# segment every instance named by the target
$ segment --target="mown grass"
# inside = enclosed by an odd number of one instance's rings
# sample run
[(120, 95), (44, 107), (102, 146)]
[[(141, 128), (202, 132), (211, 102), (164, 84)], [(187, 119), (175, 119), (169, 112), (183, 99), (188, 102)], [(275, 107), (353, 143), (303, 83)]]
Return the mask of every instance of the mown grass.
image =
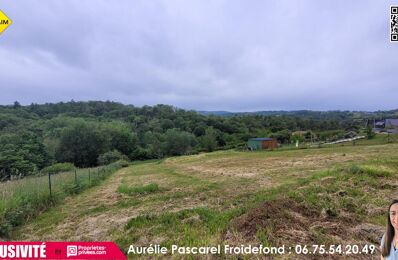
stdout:
[(128, 248), (128, 243), (139, 243), (140, 238), (147, 236), (154, 237), (167, 238), (160, 243), (160, 245), (170, 248), (172, 244), (190, 246), (199, 246), (215, 244), (218, 240), (219, 235), (228, 225), (230, 220), (234, 217), (242, 213), (239, 209), (226, 211), (223, 211), (206, 207), (198, 207), (191, 209), (187, 209), (176, 212), (166, 212), (158, 215), (154, 214), (148, 214), (139, 216), (130, 220), (125, 226), (125, 235), (116, 240), (121, 248)]
[(48, 176), (32, 177), (0, 184), (0, 237), (9, 237), (11, 231), (16, 227), (30, 220), (42, 212), (60, 203), (66, 197), (70, 195), (77, 194), (90, 187), (97, 185), (111, 174), (122, 167), (122, 162), (117, 162), (100, 168), (84, 169), (56, 174), (50, 176), (51, 180), (51, 194), (50, 192)]
[[(132, 243), (140, 244), (144, 236), (150, 241), (160, 239), (162, 246), (169, 247), (173, 244), (189, 246), (200, 246), (212, 244), (223, 243), (223, 236), (234, 218), (250, 211), (265, 201), (275, 201), (281, 198), (290, 198), (303, 205), (307, 205), (316, 210), (320, 216), (324, 214), (328, 218), (338, 220), (343, 216), (350, 216), (360, 223), (370, 223), (382, 226), (385, 225), (385, 216), (383, 212), (370, 216), (368, 212), (369, 208), (387, 207), (388, 203), (388, 198), (384, 196), (377, 196), (381, 190), (386, 193), (393, 192), (393, 186), (385, 188), (385, 184), (397, 177), (398, 158), (386, 156), (382, 158), (367, 160), (360, 163), (348, 163), (323, 170), (319, 170), (306, 177), (293, 179), (281, 179), (281, 183), (276, 187), (256, 191), (251, 194), (244, 193), (223, 201), (223, 205), (235, 205), (227, 208), (217, 206), (199, 207), (173, 212), (167, 212), (159, 214), (146, 214), (133, 218), (126, 224), (124, 233), (116, 240), (120, 247), (125, 248)], [(310, 237), (318, 243), (324, 244), (336, 242), (334, 236), (328, 230), (318, 227), (308, 231)], [(257, 240), (265, 245), (271, 245), (272, 243), (269, 238), (273, 231), (271, 226), (266, 229), (259, 228), (255, 236)], [(343, 217), (341, 225), (345, 225)], [(347, 148), (342, 149), (347, 152)]]
[[(185, 246), (195, 245), (201, 246), (225, 243), (225, 233), (233, 229), (231, 225), (234, 219), (250, 212), (266, 201), (278, 203), (279, 199), (288, 198), (299, 204), (313, 209), (328, 220), (339, 222), (344, 226), (346, 217), (356, 219), (355, 225), (362, 223), (369, 223), (384, 227), (386, 218), (383, 210), (388, 204), (392, 194), (397, 195), (398, 159), (397, 144), (383, 144), (381, 145), (332, 146), (319, 149), (309, 149), (262, 151), (258, 152), (226, 151), (172, 158), (135, 164), (122, 173), (119, 178), (110, 180), (115, 194), (125, 194), (129, 196), (119, 196), (116, 201), (107, 201), (107, 196), (101, 196), (101, 190), (90, 192), (92, 199), (84, 197), (84, 204), (79, 206), (79, 195), (73, 201), (73, 205), (65, 204), (68, 214), (58, 216), (57, 221), (64, 223), (71, 218), (78, 217), (82, 220), (99, 216), (98, 220), (105, 219), (130, 219), (117, 227), (109, 227), (99, 224), (99, 228), (108, 235), (89, 239), (107, 239), (111, 237), (125, 252), (130, 244), (147, 246), (152, 243), (167, 246), (174, 244)], [(55, 233), (60, 230), (52, 222), (50, 214), (36, 219), (30, 227), (39, 239), (47, 232)], [(271, 227), (265, 228), (259, 226), (252, 240), (239, 241), (243, 243), (260, 243), (273, 245), (276, 231)], [(332, 243), (335, 239), (328, 228), (316, 227), (308, 231), (310, 238), (321, 243)], [(78, 226), (69, 230), (69, 234), (77, 235)], [(84, 209), (84, 205), (91, 205), (89, 209)], [(105, 207), (100, 206), (102, 202), (107, 202)], [(52, 230), (47, 229), (46, 226), (52, 225)], [(352, 239), (363, 239), (353, 236)], [(102, 199), (97, 203), (99, 195)], [(250, 170), (252, 175), (246, 175)]]

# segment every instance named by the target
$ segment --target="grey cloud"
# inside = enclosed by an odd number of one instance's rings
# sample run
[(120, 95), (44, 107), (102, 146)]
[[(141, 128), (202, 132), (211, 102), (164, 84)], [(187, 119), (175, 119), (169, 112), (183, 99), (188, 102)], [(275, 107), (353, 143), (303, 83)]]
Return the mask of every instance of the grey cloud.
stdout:
[(47, 0), (39, 1), (24, 0), (17, 2), (5, 2), (0, 8), (12, 18), (14, 23), (0, 38), (0, 76), (2, 80), (0, 87), (0, 103), (8, 104), (18, 100), (24, 103), (76, 100), (112, 100), (137, 105), (164, 103), (190, 109), (238, 110), (279, 109), (353, 109), (372, 110), (397, 108), (398, 88), (395, 73), (398, 62), (396, 58), (398, 44), (391, 44), (388, 39), (388, 14), (390, 2), (386, 1), (241, 1), (167, 1), (120, 1), (116, 2), (83, 0), (53, 1)]

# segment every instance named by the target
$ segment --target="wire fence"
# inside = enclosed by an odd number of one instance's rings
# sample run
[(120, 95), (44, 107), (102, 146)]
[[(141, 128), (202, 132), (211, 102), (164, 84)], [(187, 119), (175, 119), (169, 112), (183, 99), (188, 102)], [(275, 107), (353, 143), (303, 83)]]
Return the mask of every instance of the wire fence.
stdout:
[(26, 201), (39, 201), (45, 199), (55, 200), (66, 196), (70, 194), (75, 194), (80, 192), (80, 191), (97, 184), (113, 172), (122, 167), (117, 162), (109, 165), (100, 167), (79, 169), (55, 174), (49, 173), (47, 175), (36, 177), (32, 176), (17, 180), (0, 183), (0, 213), (16, 207)]

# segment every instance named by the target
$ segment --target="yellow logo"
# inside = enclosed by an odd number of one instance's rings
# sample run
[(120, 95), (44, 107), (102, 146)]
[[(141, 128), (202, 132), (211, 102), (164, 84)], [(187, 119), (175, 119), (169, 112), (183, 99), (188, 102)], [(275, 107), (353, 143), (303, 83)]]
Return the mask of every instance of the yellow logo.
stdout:
[(10, 20), (0, 9), (0, 34), (10, 25), (12, 24), (11, 18)]

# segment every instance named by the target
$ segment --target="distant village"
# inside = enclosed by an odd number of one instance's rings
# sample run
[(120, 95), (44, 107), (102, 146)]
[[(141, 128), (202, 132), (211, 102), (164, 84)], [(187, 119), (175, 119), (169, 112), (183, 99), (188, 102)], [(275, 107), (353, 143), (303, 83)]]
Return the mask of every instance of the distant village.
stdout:
[[(367, 120), (367, 127), (371, 126), (373, 133), (386, 134), (398, 134), (398, 119), (376, 119), (372, 120)], [(282, 146), (277, 142), (276, 138), (259, 137), (257, 138), (250, 138), (247, 143), (247, 149), (252, 151), (257, 150), (270, 149), (274, 149)], [(346, 133), (345, 138), (326, 143), (324, 144), (335, 144), (347, 142), (351, 142), (356, 140), (365, 138), (365, 136), (358, 136), (356, 132), (352, 131)], [(313, 140), (313, 133), (310, 131), (297, 131), (292, 133), (292, 137), (298, 136), (302, 137), (306, 136), (310, 136), (311, 144)], [(298, 138), (296, 144), (297, 148), (299, 144)], [(321, 143), (317, 143), (318, 147)]]

